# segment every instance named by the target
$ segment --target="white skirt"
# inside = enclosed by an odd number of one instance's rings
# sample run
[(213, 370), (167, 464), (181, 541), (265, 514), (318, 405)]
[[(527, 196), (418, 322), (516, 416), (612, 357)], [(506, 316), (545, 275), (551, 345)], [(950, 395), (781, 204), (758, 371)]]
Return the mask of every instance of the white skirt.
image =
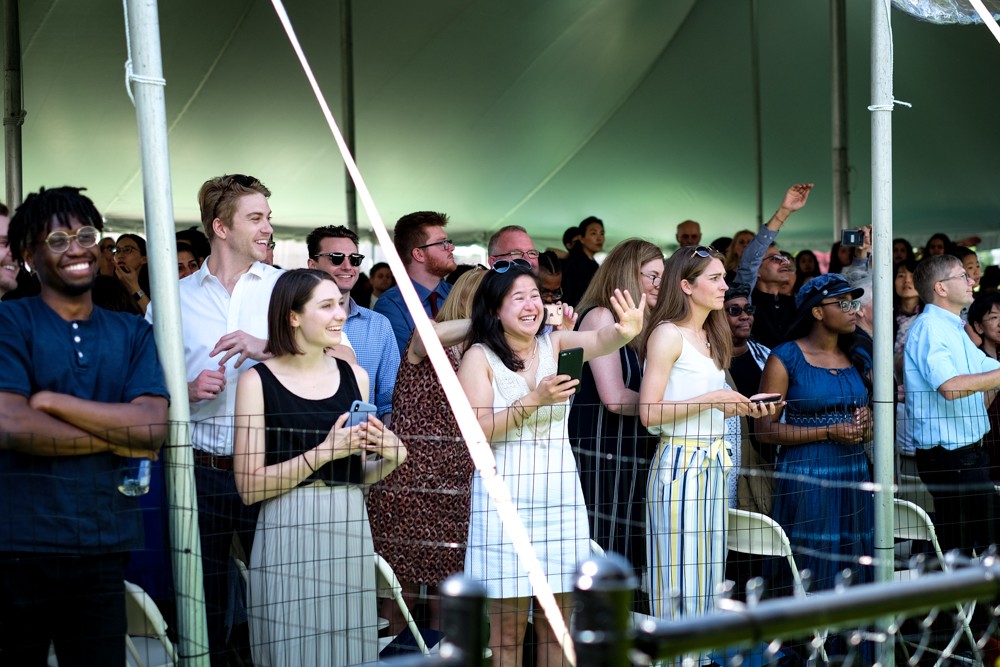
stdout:
[(374, 661), (378, 655), (374, 552), (365, 501), (360, 487), (314, 485), (296, 489), (265, 502), (259, 515), (250, 563), (249, 623), (253, 660), (258, 667), (297, 667), (301, 665), (345, 665)]

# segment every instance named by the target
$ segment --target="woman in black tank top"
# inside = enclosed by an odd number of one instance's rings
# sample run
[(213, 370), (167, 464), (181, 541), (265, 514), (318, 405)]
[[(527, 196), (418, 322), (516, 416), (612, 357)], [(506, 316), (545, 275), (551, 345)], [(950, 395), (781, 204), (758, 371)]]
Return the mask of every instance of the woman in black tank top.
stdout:
[(378, 647), (375, 593), (374, 552), (362, 488), (385, 477), (405, 460), (406, 451), (399, 439), (371, 413), (366, 421), (348, 428), (348, 413), (353, 402), (369, 396), (368, 376), (362, 368), (326, 355), (326, 349), (339, 345), (346, 314), (340, 304), (341, 294), (332, 278), (324, 272), (304, 269), (287, 272), (276, 281), (269, 308), (267, 349), (274, 357), (245, 372), (240, 379), (236, 397), (235, 482), (245, 504), (262, 502), (250, 563), (249, 617), (254, 663), (274, 665), (325, 664), (342, 665), (376, 660)]

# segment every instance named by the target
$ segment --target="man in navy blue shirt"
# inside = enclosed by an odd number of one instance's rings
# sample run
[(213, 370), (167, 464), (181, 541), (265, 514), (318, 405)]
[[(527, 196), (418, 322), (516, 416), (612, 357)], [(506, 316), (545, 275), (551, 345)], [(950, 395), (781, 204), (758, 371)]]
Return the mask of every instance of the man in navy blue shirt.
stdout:
[[(433, 319), (453, 286), (442, 280), (457, 268), (453, 254), (455, 246), (447, 236), (445, 229), (448, 219), (446, 214), (425, 211), (407, 214), (399, 219), (394, 229), (394, 245), (402, 261), (428, 316)], [(374, 312), (384, 315), (389, 320), (396, 338), (398, 349), (402, 355), (415, 326), (397, 285), (384, 292), (375, 305)]]
[(103, 218), (78, 188), (63, 187), (30, 194), (11, 219), (8, 237), (12, 256), (36, 270), (42, 290), (39, 296), (0, 304), (0, 488), (0, 651), (0, 663), (15, 665), (45, 665), (51, 640), (61, 666), (122, 664), (126, 626), (123, 572), (125, 553), (141, 545), (141, 519), (136, 500), (118, 492), (125, 457), (154, 457), (166, 437), (168, 396), (150, 325), (135, 315), (106, 311), (93, 305), (90, 292), (98, 270), (98, 246)]

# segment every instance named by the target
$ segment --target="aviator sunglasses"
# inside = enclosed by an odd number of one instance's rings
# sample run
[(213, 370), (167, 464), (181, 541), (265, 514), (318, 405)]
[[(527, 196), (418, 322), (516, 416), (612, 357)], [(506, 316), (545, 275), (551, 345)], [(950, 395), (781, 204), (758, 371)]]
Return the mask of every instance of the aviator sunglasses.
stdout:
[(526, 260), (518, 258), (509, 260), (497, 260), (493, 265), (492, 270), (499, 274), (505, 273), (514, 267), (518, 267), (531, 270), (531, 264)]

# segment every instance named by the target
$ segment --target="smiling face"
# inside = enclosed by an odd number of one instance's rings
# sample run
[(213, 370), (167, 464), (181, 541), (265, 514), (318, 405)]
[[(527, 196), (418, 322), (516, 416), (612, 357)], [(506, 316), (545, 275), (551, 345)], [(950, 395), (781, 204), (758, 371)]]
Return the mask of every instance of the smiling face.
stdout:
[(340, 304), (341, 292), (334, 283), (328, 280), (319, 281), (300, 312), (292, 312), (289, 316), (291, 325), (295, 331), (295, 340), (301, 350), (314, 349), (323, 349), (335, 346), (341, 343), (343, 325), (346, 319), (346, 312)]
[[(309, 267), (318, 269), (327, 273), (333, 278), (341, 293), (346, 294), (352, 289), (359, 279), (360, 267), (351, 266), (349, 255), (357, 253), (359, 249), (350, 238), (336, 238), (328, 237), (320, 240), (318, 259), (309, 259)], [(341, 253), (345, 256), (339, 265), (334, 265), (330, 257), (321, 256), (325, 253)]]
[(656, 306), (660, 290), (661, 285), (660, 281), (664, 271), (664, 261), (661, 257), (645, 263), (640, 267), (639, 282), (647, 298), (647, 306), (651, 309)]
[(0, 215), (0, 297), (7, 292), (11, 291), (17, 287), (17, 276), (19, 267), (10, 251), (8, 240), (9, 216)]
[[(271, 210), (263, 194), (255, 193), (241, 196), (236, 204), (231, 225), (227, 226), (218, 218), (212, 223), (216, 238), (228, 254), (248, 262), (263, 261), (267, 259), (268, 250), (267, 245), (273, 230), (270, 223)], [(213, 240), (213, 253), (216, 246)]]
[(506, 335), (521, 338), (535, 336), (540, 327), (544, 314), (543, 304), (536, 281), (532, 276), (522, 275), (516, 279), (502, 301), (497, 316)]
[(692, 307), (699, 307), (709, 311), (722, 309), (724, 305), (725, 294), (728, 288), (724, 278), (725, 270), (721, 260), (713, 257), (702, 274), (691, 281), (685, 279), (681, 281), (681, 289), (690, 297)]
[(75, 216), (69, 215), (68, 219), (70, 223), (69, 227), (63, 227), (54, 215), (50, 221), (47, 233), (33, 240), (33, 246), (25, 251), (25, 259), (36, 271), (44, 294), (49, 291), (68, 296), (75, 297), (89, 292), (97, 276), (99, 251), (97, 245), (89, 248), (82, 248), (77, 240), (73, 239), (64, 253), (56, 253), (49, 249), (45, 239), (52, 233), (57, 231), (72, 235), (76, 234), (84, 226)]

